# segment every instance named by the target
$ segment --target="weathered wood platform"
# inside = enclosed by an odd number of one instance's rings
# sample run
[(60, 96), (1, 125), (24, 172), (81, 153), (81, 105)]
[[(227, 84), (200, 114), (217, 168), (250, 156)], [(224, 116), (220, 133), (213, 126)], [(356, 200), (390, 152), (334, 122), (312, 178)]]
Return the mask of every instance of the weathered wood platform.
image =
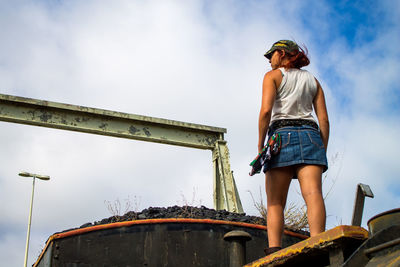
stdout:
[(244, 267), (279, 266), (341, 266), (344, 262), (361, 243), (368, 238), (368, 231), (361, 227), (355, 226), (345, 226), (341, 225), (329, 230), (318, 235), (307, 239), (262, 258), (246, 265)]

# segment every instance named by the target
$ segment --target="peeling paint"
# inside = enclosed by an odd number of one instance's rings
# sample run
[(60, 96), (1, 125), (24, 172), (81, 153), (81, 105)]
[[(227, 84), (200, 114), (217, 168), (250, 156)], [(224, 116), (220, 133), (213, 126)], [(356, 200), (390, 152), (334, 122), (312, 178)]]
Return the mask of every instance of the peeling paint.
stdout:
[(42, 122), (48, 122), (48, 119), (49, 121), (52, 117), (52, 114), (50, 114), (45, 111), (44, 112), (39, 117)]
[(45, 111), (42, 113), (43, 114), (39, 116), (40, 120), (40, 121), (47, 122), (49, 120), (53, 117), (53, 115), (48, 113)]
[(151, 134), (148, 127), (144, 127), (143, 130), (146, 136), (149, 137), (151, 136)]
[(74, 120), (79, 123), (82, 122), (86, 122), (90, 120), (89, 118), (85, 117), (75, 117)]
[(135, 135), (139, 132), (141, 131), (133, 126), (130, 126), (129, 129), (129, 133), (132, 133), (130, 134)]
[(217, 138), (207, 137), (205, 138), (199, 138), (196, 140), (200, 143), (205, 143), (209, 146), (214, 146), (216, 142)]
[(106, 130), (106, 129), (108, 125), (107, 123), (102, 123), (99, 127), (100, 129), (105, 130)]
[(213, 145), (216, 141), (216, 139), (214, 138), (209, 137), (205, 138), (205, 140), (208, 145)]
[(31, 120), (34, 120), (35, 115), (35, 111), (30, 110), (26, 113), (29, 114), (32, 116)]

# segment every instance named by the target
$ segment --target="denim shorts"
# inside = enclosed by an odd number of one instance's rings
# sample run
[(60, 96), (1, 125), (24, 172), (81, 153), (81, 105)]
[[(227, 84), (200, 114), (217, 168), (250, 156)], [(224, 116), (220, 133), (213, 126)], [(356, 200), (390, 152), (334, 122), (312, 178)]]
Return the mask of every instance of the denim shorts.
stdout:
[[(319, 130), (309, 126), (287, 126), (277, 129), (275, 132), (280, 133), (282, 142), (280, 151), (277, 155), (272, 155), (271, 159), (264, 164), (264, 173), (273, 168), (304, 164), (320, 165), (324, 166), (323, 173), (328, 169), (328, 165), (325, 148), (320, 135)], [(269, 130), (268, 139), (274, 132), (274, 131)]]

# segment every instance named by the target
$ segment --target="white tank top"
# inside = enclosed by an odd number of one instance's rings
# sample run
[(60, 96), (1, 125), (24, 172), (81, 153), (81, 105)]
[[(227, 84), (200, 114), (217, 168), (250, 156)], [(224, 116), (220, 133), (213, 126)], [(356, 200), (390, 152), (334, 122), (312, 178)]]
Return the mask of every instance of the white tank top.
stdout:
[(282, 119), (306, 119), (315, 121), (315, 120), (312, 114), (313, 108), (313, 100), (317, 90), (317, 84), (313, 75), (306, 70), (296, 69), (294, 68), (286, 70), (283, 68), (279, 68), (283, 76), (282, 81), (276, 93), (276, 96), (272, 112), (271, 122)]

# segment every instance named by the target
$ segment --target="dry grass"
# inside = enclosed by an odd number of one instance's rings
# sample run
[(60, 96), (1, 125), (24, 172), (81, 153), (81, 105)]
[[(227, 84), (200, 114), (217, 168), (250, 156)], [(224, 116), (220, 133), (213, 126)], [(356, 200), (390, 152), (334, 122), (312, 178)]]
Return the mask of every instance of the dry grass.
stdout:
[(181, 201), (177, 201), (177, 204), (182, 207), (183, 210), (182, 217), (189, 217), (189, 218), (193, 217), (194, 212), (194, 208), (199, 207), (201, 206), (202, 202), (202, 200), (197, 200), (196, 193), (197, 191), (195, 187), (193, 187), (192, 196), (192, 198), (190, 202), (183, 193), (182, 191), (181, 194), (180, 193), (182, 199)]
[(132, 207), (136, 214), (139, 211), (140, 203), (141, 198), (136, 196), (135, 195), (133, 201), (129, 195), (123, 202), (124, 204), (122, 205), (120, 200), (118, 198), (112, 202), (110, 201), (104, 201), (105, 204), (107, 209), (114, 218), (114, 221), (118, 222), (119, 221), (120, 221), (121, 216), (131, 210)]
[(307, 211), (305, 205), (303, 205), (300, 207), (294, 203), (290, 203), (285, 209), (284, 213), (285, 223), (285, 227), (292, 230), (299, 231), (299, 230), (308, 231), (309, 229), (307, 214)]
[(255, 200), (251, 191), (247, 191), (250, 193), (253, 203), (254, 206), (265, 221), (266, 223), (267, 221), (267, 209), (265, 204), (264, 206), (262, 195), (262, 191), (260, 186), (260, 190), (259, 201), (257, 201)]

